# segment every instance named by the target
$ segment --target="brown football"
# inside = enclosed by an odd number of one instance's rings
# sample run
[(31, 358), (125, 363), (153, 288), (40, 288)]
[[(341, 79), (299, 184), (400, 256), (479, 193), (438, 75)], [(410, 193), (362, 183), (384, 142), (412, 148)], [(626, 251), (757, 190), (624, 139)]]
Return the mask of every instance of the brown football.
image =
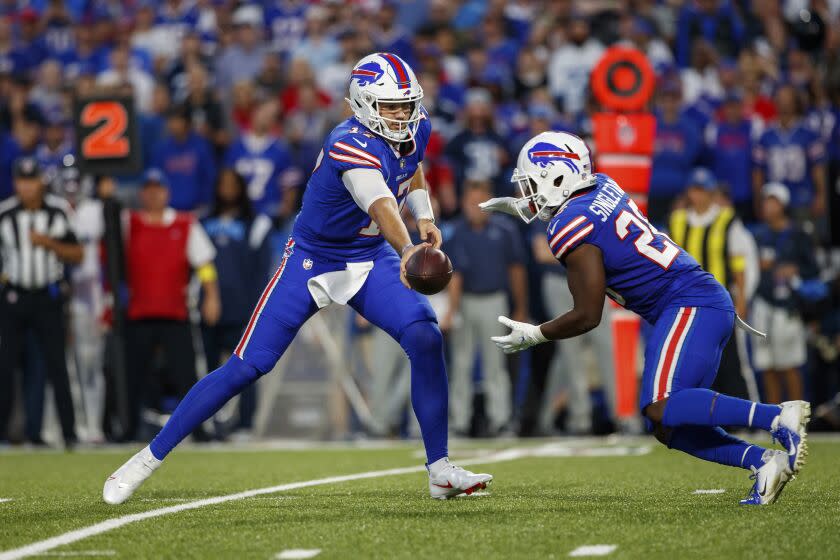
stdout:
[(406, 263), (406, 279), (414, 290), (426, 295), (431, 295), (439, 292), (445, 288), (451, 279), (453, 271), (452, 263), (446, 254), (439, 250), (431, 247), (423, 247), (412, 254)]

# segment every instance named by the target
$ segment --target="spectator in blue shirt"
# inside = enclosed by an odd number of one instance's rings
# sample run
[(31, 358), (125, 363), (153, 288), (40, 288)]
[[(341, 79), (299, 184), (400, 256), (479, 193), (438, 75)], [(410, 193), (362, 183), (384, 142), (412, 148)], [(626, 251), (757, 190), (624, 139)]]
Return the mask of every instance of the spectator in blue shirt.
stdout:
[(20, 54), (20, 60), (23, 66), (22, 70), (30, 72), (37, 68), (47, 57), (49, 52), (43, 35), (40, 30), (38, 13), (29, 6), (20, 11), (18, 15), (18, 20), (20, 24), (20, 39), (16, 47), (16, 51)]
[(676, 49), (677, 61), (681, 68), (689, 65), (692, 43), (699, 38), (705, 39), (714, 45), (718, 53), (729, 58), (733, 58), (737, 56), (744, 42), (745, 34), (743, 23), (729, 0), (697, 0), (693, 2), (686, 2), (679, 15), (676, 37)]
[(385, 0), (376, 15), (379, 29), (375, 36), (377, 48), (381, 51), (393, 53), (400, 57), (413, 68), (417, 68), (417, 64), (411, 37), (406, 29), (396, 23), (398, 3), (394, 0)]
[(162, 170), (168, 178), (170, 187), (170, 206), (180, 211), (195, 211), (210, 204), (216, 176), (216, 166), (211, 147), (208, 141), (193, 131), (190, 126), (189, 114), (183, 106), (177, 106), (169, 110), (166, 123), (168, 135), (158, 145), (152, 160), (153, 166)]
[(648, 215), (653, 224), (664, 224), (674, 202), (683, 191), (690, 171), (695, 167), (702, 146), (700, 132), (681, 112), (681, 95), (679, 83), (667, 81), (661, 85), (657, 101), (656, 116), (657, 123), (648, 202)]
[(74, 26), (74, 45), (58, 56), (63, 65), (65, 78), (69, 80), (74, 80), (80, 77), (83, 73), (96, 75), (107, 68), (109, 58), (107, 49), (100, 45), (95, 34), (94, 24), (89, 18), (85, 18)]
[(302, 178), (299, 170), (293, 166), (288, 147), (275, 133), (278, 110), (277, 103), (274, 99), (261, 103), (254, 113), (251, 131), (243, 133), (232, 143), (224, 157), (225, 166), (235, 169), (243, 178), (247, 185), (247, 194), (252, 204), (257, 211), (274, 217), (289, 218), (294, 211), (297, 200), (297, 188)]
[(453, 165), (456, 178), (456, 188), (460, 188), (466, 180), (489, 180), (497, 193), (509, 194), (511, 189), (504, 172), (510, 160), (510, 156), (503, 138), (493, 128), (492, 100), (488, 91), (483, 89), (473, 89), (468, 93), (464, 119), (464, 130), (453, 137), (446, 147), (446, 153)]
[[(525, 266), (525, 242), (519, 230), (507, 217), (488, 214), (480, 210), (478, 205), (491, 197), (491, 184), (486, 180), (469, 182), (465, 187), (462, 204), (464, 216), (455, 222), (444, 249), (452, 260), (455, 272), (449, 285), (450, 307), (440, 324), (443, 331), (452, 330), (452, 346), (457, 349), (450, 374), (452, 427), (458, 433), (466, 433), (469, 429), (472, 413), (472, 374), (476, 349), (481, 354), (482, 378), (489, 426), (487, 435), (495, 435), (506, 428), (511, 416), (511, 382), (503, 357), (489, 338), (499, 333), (498, 315), (506, 315), (518, 320), (527, 319), (527, 280)], [(512, 296), (513, 310), (508, 305), (508, 292)]]
[(780, 183), (768, 183), (762, 187), (761, 195), (763, 223), (757, 228), (755, 235), (759, 253), (761, 273), (753, 306), (752, 319), (756, 328), (768, 334), (766, 339), (757, 338), (753, 342), (753, 360), (757, 369), (763, 372), (764, 384), (764, 402), (773, 403), (803, 398), (804, 392), (800, 369), (807, 361), (806, 337), (807, 332), (801, 316), (800, 301), (796, 294), (804, 283), (818, 276), (818, 270), (812, 242), (807, 234), (788, 217), (787, 209), (792, 197), (786, 186)]
[(798, 90), (788, 84), (778, 88), (774, 99), (777, 111), (777, 120), (761, 136), (754, 149), (755, 170), (753, 184), (756, 191), (766, 182), (779, 182), (785, 184), (790, 191), (790, 214), (799, 222), (824, 217), (827, 203), (826, 174), (825, 162), (826, 158), (825, 147), (817, 134), (803, 123), (803, 104)]
[(744, 116), (743, 96), (734, 90), (727, 95), (716, 120), (707, 127), (705, 137), (705, 145), (704, 161), (711, 169), (732, 201), (738, 215), (745, 223), (755, 222), (752, 181), (752, 149), (757, 127), (754, 121)]

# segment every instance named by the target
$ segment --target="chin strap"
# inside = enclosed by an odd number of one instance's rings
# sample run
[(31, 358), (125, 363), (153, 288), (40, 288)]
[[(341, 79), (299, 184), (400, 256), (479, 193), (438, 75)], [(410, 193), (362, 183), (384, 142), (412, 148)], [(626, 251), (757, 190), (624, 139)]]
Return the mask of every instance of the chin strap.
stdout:
[(751, 326), (742, 319), (736, 313), (736, 325), (743, 330), (761, 338), (766, 338), (767, 334), (758, 330)]

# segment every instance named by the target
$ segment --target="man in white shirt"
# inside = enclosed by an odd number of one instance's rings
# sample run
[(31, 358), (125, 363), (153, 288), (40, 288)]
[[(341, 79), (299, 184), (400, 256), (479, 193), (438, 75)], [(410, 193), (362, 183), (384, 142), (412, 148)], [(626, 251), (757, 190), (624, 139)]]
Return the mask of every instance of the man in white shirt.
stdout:
[(154, 87), (154, 80), (147, 72), (130, 64), (130, 52), (126, 46), (118, 46), (112, 51), (110, 56), (111, 68), (97, 75), (97, 85), (108, 87), (117, 87), (128, 84), (132, 87), (136, 109), (144, 114), (150, 112)]
[(604, 46), (596, 39), (590, 37), (590, 29), (588, 21), (581, 16), (575, 16), (569, 25), (567, 41), (552, 53), (549, 63), (549, 88), (553, 97), (562, 99), (564, 112), (568, 114), (576, 114), (584, 108), (585, 102), (585, 95), (591, 71), (604, 52)]

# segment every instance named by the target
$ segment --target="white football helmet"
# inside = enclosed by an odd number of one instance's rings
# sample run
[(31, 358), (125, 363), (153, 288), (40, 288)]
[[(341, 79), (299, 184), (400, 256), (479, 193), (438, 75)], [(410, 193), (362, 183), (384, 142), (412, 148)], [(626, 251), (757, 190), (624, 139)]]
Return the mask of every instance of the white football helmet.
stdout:
[[(399, 57), (390, 53), (376, 53), (365, 57), (358, 62), (351, 72), (348, 103), (357, 119), (373, 132), (391, 141), (402, 142), (411, 140), (416, 133), (421, 119), (420, 102), (423, 97), (423, 91), (412, 68)], [(399, 120), (383, 117), (379, 111), (379, 103), (410, 103), (409, 116), (407, 120)], [(389, 125), (395, 123), (399, 126), (393, 130)]]
[(519, 153), (516, 167), (510, 181), (516, 183), (522, 195), (521, 200), (529, 201), (527, 205), (519, 204), (516, 207), (520, 217), (529, 224), (537, 217), (544, 221), (549, 221), (559, 207), (565, 204), (573, 193), (594, 185), (596, 180), (591, 168), (590, 152), (584, 141), (571, 133), (550, 131), (541, 133), (528, 141)]

